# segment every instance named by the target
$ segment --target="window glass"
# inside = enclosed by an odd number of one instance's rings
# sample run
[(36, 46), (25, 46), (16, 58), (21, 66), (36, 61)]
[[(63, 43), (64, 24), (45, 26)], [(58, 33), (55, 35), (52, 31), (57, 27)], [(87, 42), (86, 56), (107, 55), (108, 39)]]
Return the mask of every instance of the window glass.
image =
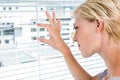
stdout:
[(9, 44), (9, 40), (5, 40), (5, 44)]
[(1, 30), (0, 32), (0, 37), (1, 35)]
[(36, 32), (36, 28), (31, 28), (31, 32)]
[(0, 43), (1, 45), (1, 41), (0, 39)]
[(30, 38), (33, 40), (37, 40), (37, 37), (35, 36)]
[(40, 28), (40, 32), (45, 31), (45, 28)]
[(14, 35), (14, 30), (12, 29), (8, 29), (10, 30), (5, 30), (3, 31), (3, 35)]
[(73, 42), (73, 39), (71, 38), (71, 34), (73, 31), (73, 19), (72, 14), (74, 9), (84, 1), (85, 0), (11, 0), (0, 0), (0, 36), (0, 80), (74, 80), (74, 79), (69, 70), (66, 64), (62, 54), (58, 51), (52, 48), (48, 45), (40, 41), (38, 41), (38, 38), (41, 37), (48, 39), (50, 38), (50, 36), (48, 32), (45, 28), (39, 27), (38, 28), (37, 23), (49, 23), (48, 19), (46, 18), (45, 11), (49, 11), (49, 12), (51, 16), (54, 11), (56, 13), (56, 17), (60, 19), (62, 27), (61, 28), (61, 37), (70, 48), (78, 62), (84, 67), (86, 71), (93, 75), (100, 72), (100, 71), (105, 69), (104, 63), (98, 55), (95, 55), (91, 58), (84, 59), (81, 55), (81, 53), (78, 49), (77, 44)]

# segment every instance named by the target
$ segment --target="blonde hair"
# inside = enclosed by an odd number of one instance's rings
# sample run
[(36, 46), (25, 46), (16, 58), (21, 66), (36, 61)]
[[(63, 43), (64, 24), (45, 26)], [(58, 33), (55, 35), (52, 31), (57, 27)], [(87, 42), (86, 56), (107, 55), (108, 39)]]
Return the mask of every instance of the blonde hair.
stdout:
[(102, 19), (104, 23), (104, 26), (103, 31), (106, 31), (110, 39), (114, 40), (116, 42), (120, 41), (120, 0), (88, 0), (85, 2), (76, 9), (74, 13), (74, 16), (81, 16), (91, 22), (96, 20), (97, 19)]

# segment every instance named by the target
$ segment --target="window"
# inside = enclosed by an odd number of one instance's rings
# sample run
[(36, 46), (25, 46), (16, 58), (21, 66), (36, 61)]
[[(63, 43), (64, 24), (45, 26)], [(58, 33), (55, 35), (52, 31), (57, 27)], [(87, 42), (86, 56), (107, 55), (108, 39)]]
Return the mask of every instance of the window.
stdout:
[(18, 7), (15, 7), (15, 9), (18, 9)]
[(6, 10), (6, 7), (3, 7), (3, 10)]
[(69, 35), (69, 33), (63, 33), (60, 35)]
[(45, 31), (45, 28), (41, 28), (39, 29), (40, 31), (41, 32)]
[(14, 30), (12, 29), (8, 29), (10, 30), (5, 30), (3, 31), (3, 35), (14, 35)]
[(10, 23), (5, 23), (8, 25), (10, 25)]
[(41, 36), (39, 37), (45, 38), (45, 36)]
[(5, 23), (2, 23), (2, 25), (5, 25)]
[(33, 22), (33, 24), (36, 24), (36, 22)]
[(40, 8), (40, 10), (43, 10), (43, 8)]
[(0, 37), (1, 35), (1, 30), (0, 32)]
[(50, 10), (55, 10), (55, 7), (51, 7)]
[(0, 39), (0, 43), (1, 45), (1, 41)]
[(36, 28), (31, 28), (31, 32), (36, 32)]
[(70, 40), (70, 38), (62, 38), (65, 40)]
[(13, 8), (9, 7), (9, 11), (10, 10)]
[(68, 23), (64, 23), (61, 25), (71, 25)]
[(31, 40), (37, 40), (37, 37), (33, 36), (35, 37), (31, 37)]
[(5, 44), (9, 44), (9, 40), (5, 40)]
[[(65, 25), (62, 25), (61, 30), (61, 35), (69, 47), (69, 45), (75, 45), (70, 47), (73, 54), (79, 63), (84, 67), (86, 71), (93, 75), (94, 75), (105, 69), (105, 66), (101, 58), (97, 55), (95, 55), (90, 58), (84, 59), (81, 55), (81, 54), (76, 45), (77, 44), (73, 44), (73, 42), (69, 35), (72, 35), (69, 33), (73, 30), (70, 29), (72, 20), (72, 14), (73, 10), (84, 0), (74, 0), (76, 1), (70, 0), (24, 0), (20, 0), (16, 4), (16, 0), (11, 0), (14, 1), (8, 4), (7, 0), (2, 0), (7, 2), (3, 4), (6, 4), (2, 7), (3, 3), (0, 0), (0, 2), (2, 9), (4, 6), (4, 10), (9, 7), (13, 8), (11, 9), (13, 10), (6, 11), (0, 10), (0, 13), (1, 21), (5, 22), (4, 24), (0, 24), (1, 25), (5, 27), (7, 24), (7, 26), (11, 26), (12, 25), (8, 23), (13, 23), (14, 27), (9, 27), (3, 28), (5, 29), (0, 28), (0, 31), (3, 31), (2, 36), (0, 36), (1, 41), (0, 48), (0, 80), (74, 80), (74, 79), (69, 70), (67, 66), (63, 57), (60, 52), (52, 48), (46, 44), (39, 41), (38, 42), (38, 37), (48, 38), (50, 37), (46, 29), (44, 28), (37, 27), (36, 23), (48, 23), (48, 19), (46, 19), (45, 12), (47, 9), (50, 13), (55, 12), (57, 17), (60, 18), (61, 22)], [(62, 9), (68, 7), (73, 8), (68, 11), (64, 9)], [(65, 14), (68, 12), (69, 16)], [(14, 42), (13, 43), (13, 44), (10, 43)], [(9, 17), (12, 16), (14, 17)]]

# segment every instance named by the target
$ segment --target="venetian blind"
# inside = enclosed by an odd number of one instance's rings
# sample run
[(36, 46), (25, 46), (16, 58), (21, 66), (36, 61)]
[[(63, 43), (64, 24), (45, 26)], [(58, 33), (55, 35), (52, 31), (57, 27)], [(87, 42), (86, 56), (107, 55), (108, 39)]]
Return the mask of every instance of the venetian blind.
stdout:
[[(104, 70), (105, 69), (105, 65), (103, 61), (97, 54), (92, 56), (92, 57), (84, 59), (81, 55), (81, 53), (73, 42), (71, 37), (73, 28), (72, 29), (73, 24), (72, 13), (75, 8), (83, 2), (83, 0), (75, 1), (69, 1), (71, 0), (63, 1), (32, 1), (26, 0), (28, 1), (19, 2), (3, 3), (5, 4), (0, 3), (0, 12), (1, 10), (0, 17), (0, 67), (0, 80), (74, 80), (66, 64), (62, 55), (59, 51), (57, 51), (49, 46), (37, 40), (38, 37), (42, 37), (49, 38), (49, 34), (46, 29), (42, 28), (38, 28), (36, 24), (41, 22), (44, 23), (48, 23), (48, 21), (44, 13), (47, 9), (50, 13), (55, 12), (58, 18), (59, 17), (60, 18), (62, 27), (61, 31), (61, 35), (62, 37), (70, 48), (73, 53), (74, 56), (81, 65), (86, 71), (92, 75), (94, 75)], [(8, 30), (7, 31), (7, 32), (4, 31)]]

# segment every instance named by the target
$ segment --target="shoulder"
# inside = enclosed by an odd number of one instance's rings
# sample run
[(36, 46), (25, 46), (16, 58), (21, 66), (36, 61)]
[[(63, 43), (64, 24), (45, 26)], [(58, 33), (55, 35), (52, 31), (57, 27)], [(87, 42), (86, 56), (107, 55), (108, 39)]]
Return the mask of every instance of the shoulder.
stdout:
[(108, 73), (108, 70), (106, 68), (106, 70), (98, 74), (98, 80), (102, 80), (104, 76), (105, 77)]
[[(98, 74), (98, 80), (102, 80), (108, 73), (108, 72), (107, 68), (106, 70)], [(107, 80), (120, 80), (120, 76), (118, 77), (112, 77)]]

